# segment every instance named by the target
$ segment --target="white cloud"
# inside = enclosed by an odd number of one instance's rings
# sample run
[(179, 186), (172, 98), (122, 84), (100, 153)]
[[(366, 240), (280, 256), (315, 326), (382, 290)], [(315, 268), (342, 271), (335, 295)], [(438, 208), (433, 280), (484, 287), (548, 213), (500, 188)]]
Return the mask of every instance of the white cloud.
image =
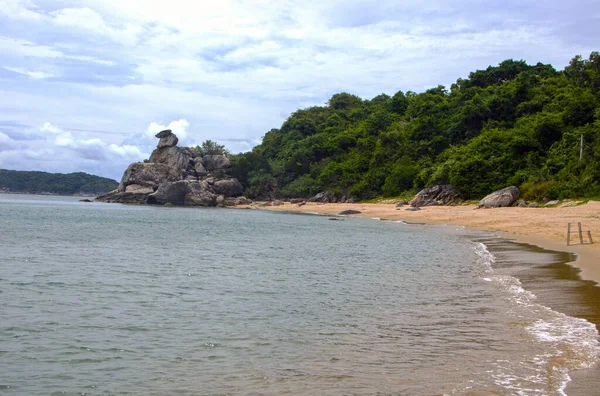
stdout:
[(440, 84), (449, 84), (473, 71), (509, 58), (548, 63), (563, 68), (572, 56), (596, 50), (593, 38), (600, 34), (599, 4), (564, 4), (556, 0), (540, 3), (509, 0), (501, 5), (470, 0), (397, 1), (339, 0), (223, 0), (219, 1), (159, 0), (0, 0), (0, 26), (7, 26), (0, 37), (0, 87), (0, 118), (38, 126), (52, 119), (64, 129), (51, 124), (35, 133), (43, 133), (43, 145), (22, 147), (23, 155), (51, 168), (79, 161), (90, 169), (102, 165), (114, 170), (118, 161), (109, 164), (112, 158), (137, 160), (156, 146), (155, 133), (162, 129), (173, 129), (183, 145), (193, 145), (209, 139), (224, 143), (234, 151), (250, 149), (268, 129), (279, 126), (286, 115), (301, 107), (323, 104), (335, 92), (346, 91), (368, 98), (384, 92), (390, 95), (401, 89), (419, 91)]
[(40, 135), (38, 139), (19, 142), (13, 140), (5, 134), (0, 132), (0, 167), (24, 170), (45, 170), (53, 172), (73, 172), (84, 171), (114, 178), (118, 180), (127, 166), (132, 162), (136, 162), (148, 158), (149, 154), (138, 147), (131, 145), (108, 144), (99, 138), (80, 137), (49, 122), (45, 122), (39, 129)]
[(4, 69), (11, 71), (18, 74), (24, 75), (36, 80), (50, 78), (55, 76), (53, 74), (39, 71), (30, 71), (19, 68), (4, 66)]
[(157, 133), (163, 130), (170, 129), (175, 134), (176, 134), (182, 146), (184, 146), (183, 142), (187, 141), (188, 135), (187, 130), (190, 126), (189, 122), (185, 119), (181, 119), (174, 121), (170, 122), (167, 126), (159, 124), (155, 122), (150, 123), (150, 124), (146, 130), (146, 136), (151, 139), (156, 139), (155, 136)]
[(143, 28), (131, 23), (126, 23), (119, 27), (108, 26), (101, 14), (89, 8), (64, 8), (51, 13), (52, 18), (52, 22), (63, 26), (85, 30), (89, 31), (93, 33), (106, 36), (122, 44), (129, 45), (135, 45), (138, 40), (137, 36), (143, 32)]
[(9, 136), (2, 132), (0, 132), (0, 152), (15, 149), (19, 147), (19, 143), (10, 138)]
[(36, 8), (34, 4), (31, 0), (3, 0), (0, 4), (0, 14), (8, 17), (12, 19), (23, 20), (36, 20), (42, 18), (42, 15), (35, 11)]

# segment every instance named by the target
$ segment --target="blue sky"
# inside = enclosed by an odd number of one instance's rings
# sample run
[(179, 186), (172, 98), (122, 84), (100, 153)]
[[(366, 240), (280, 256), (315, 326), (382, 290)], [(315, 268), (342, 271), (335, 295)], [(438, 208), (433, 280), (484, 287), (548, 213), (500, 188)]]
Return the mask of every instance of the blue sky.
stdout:
[(129, 163), (147, 158), (157, 142), (153, 134), (168, 126), (180, 136), (181, 145), (194, 145), (208, 139), (224, 143), (232, 152), (249, 151), (270, 128), (278, 127), (297, 108), (324, 104), (334, 93), (346, 91), (369, 99), (381, 93), (392, 95), (399, 90), (419, 92), (439, 84), (448, 85), (472, 71), (510, 58), (551, 64), (561, 70), (575, 54), (586, 56), (597, 48), (600, 31), (600, 4), (595, 1), (549, 1), (510, 0), (499, 2), (464, 0), (398, 1), (328, 0), (221, 0), (217, 1), (161, 0), (0, 0), (0, 168), (57, 172), (82, 171), (119, 179)]

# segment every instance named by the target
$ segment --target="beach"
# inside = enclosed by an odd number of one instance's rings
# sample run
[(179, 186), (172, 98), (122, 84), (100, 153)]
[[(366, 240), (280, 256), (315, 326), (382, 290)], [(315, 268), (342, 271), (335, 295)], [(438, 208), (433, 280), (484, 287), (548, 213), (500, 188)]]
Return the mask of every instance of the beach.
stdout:
[[(454, 206), (438, 206), (424, 207), (417, 211), (406, 211), (407, 206), (396, 209), (395, 204), (339, 203), (307, 203), (301, 206), (288, 203), (278, 206), (266, 206), (261, 209), (297, 212), (304, 212), (336, 215), (345, 210), (356, 210), (362, 213), (351, 215), (378, 219), (430, 224), (458, 225), (473, 229), (498, 232), (500, 237), (538, 246), (545, 249), (568, 252), (576, 254), (576, 261), (571, 264), (580, 269), (582, 279), (589, 280), (600, 283), (600, 243), (566, 246), (568, 222), (581, 222), (584, 232), (589, 230), (596, 242), (600, 241), (600, 201), (591, 201), (578, 206), (567, 206), (569, 202), (558, 207), (538, 208), (524, 208), (516, 207), (485, 209), (477, 209), (476, 205)], [(572, 243), (579, 243), (578, 235), (572, 234)], [(587, 241), (586, 234), (583, 241)]]

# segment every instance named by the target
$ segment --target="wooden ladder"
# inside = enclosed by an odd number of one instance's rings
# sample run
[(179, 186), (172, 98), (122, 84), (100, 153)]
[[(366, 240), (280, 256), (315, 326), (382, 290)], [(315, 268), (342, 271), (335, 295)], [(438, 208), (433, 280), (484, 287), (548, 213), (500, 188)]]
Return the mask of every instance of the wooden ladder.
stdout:
[[(569, 222), (568, 225), (567, 242), (567, 246), (576, 245), (578, 243), (572, 243), (571, 238), (571, 234), (579, 234), (579, 244), (593, 244), (594, 242), (592, 238), (591, 231), (582, 231), (582, 222)], [(583, 236), (586, 232), (589, 241), (584, 242)], [(573, 224), (577, 224), (577, 226), (575, 230), (571, 229)]]

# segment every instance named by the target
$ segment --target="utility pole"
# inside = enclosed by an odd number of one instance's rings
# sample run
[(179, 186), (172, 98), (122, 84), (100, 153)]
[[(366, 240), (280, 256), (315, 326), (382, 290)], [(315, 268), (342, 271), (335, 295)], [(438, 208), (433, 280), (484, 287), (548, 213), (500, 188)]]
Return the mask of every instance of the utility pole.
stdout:
[(584, 136), (582, 133), (581, 137), (580, 146), (580, 162), (582, 162), (583, 147), (584, 143)]

